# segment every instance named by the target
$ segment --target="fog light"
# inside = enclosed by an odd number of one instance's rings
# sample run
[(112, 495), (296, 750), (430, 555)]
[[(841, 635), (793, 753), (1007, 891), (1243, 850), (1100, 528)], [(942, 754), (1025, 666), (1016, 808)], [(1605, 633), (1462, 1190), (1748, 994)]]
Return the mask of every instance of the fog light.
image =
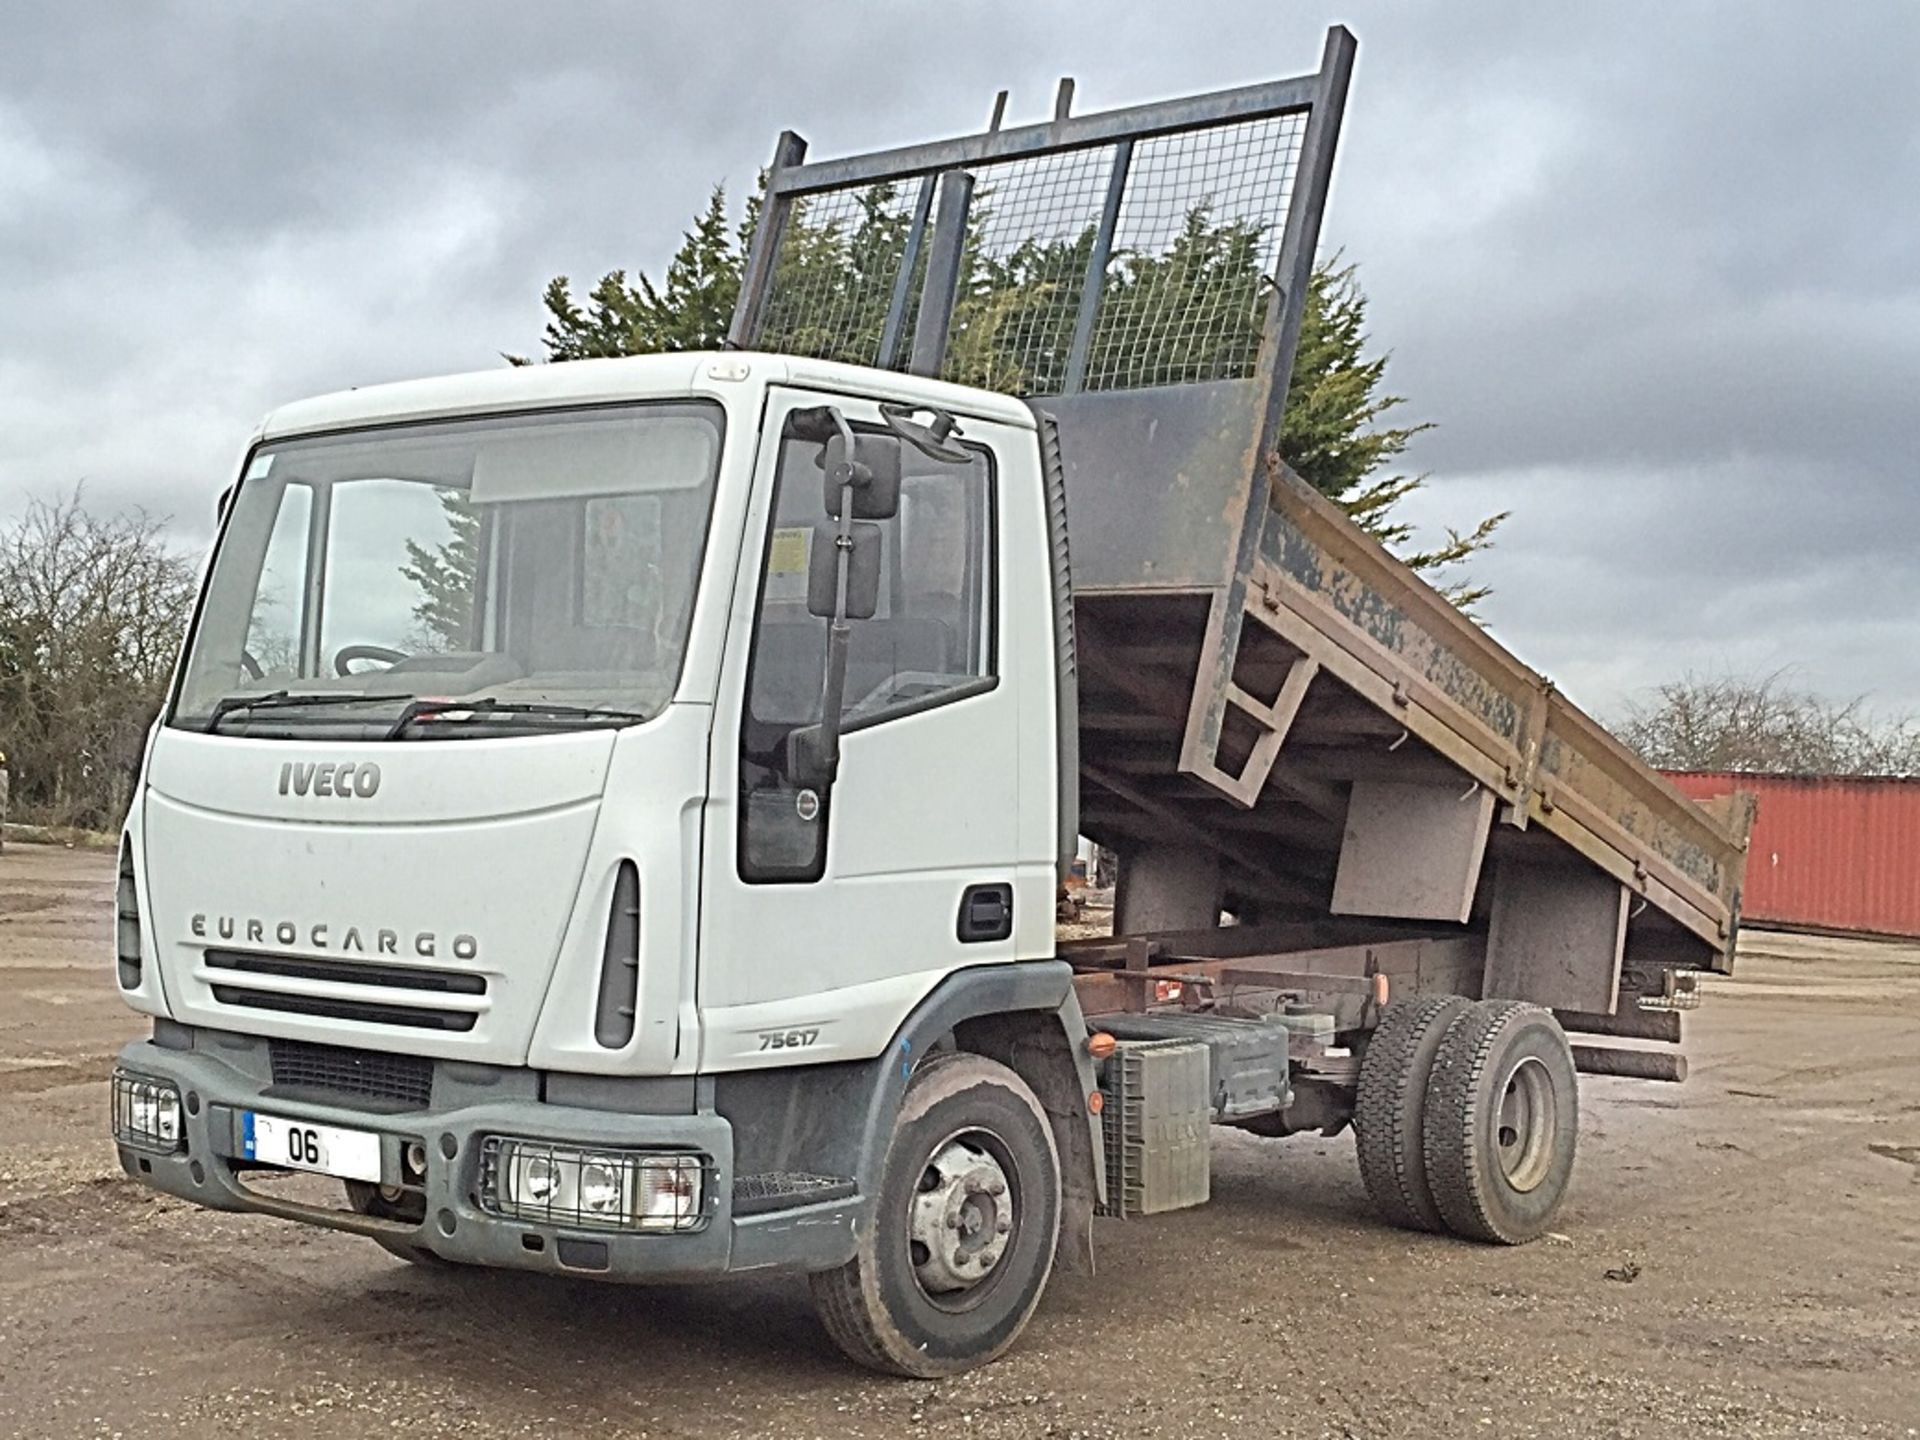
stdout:
[(702, 1211), (706, 1157), (691, 1154), (587, 1149), (491, 1136), (483, 1144), (482, 1202), (488, 1210), (519, 1219), (595, 1229), (684, 1232), (701, 1228), (707, 1219)]
[(115, 1071), (112, 1084), (112, 1124), (116, 1139), (125, 1144), (151, 1150), (174, 1153), (184, 1149), (180, 1094), (171, 1082)]

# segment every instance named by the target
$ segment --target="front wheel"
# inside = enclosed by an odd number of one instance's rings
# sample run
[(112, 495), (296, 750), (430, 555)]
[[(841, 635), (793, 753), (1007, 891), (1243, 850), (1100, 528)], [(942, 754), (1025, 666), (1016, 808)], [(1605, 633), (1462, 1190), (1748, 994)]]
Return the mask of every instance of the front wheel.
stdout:
[(878, 1371), (915, 1378), (948, 1376), (988, 1362), (1006, 1350), (1028, 1323), (1049, 1278), (1056, 1248), (1062, 1203), (1059, 1157), (1046, 1115), (1030, 1088), (1010, 1068), (964, 1052), (927, 1065), (909, 1084), (885, 1159), (872, 1221), (862, 1232), (857, 1255), (844, 1266), (809, 1277), (816, 1308), (831, 1338), (852, 1360)]
[(449, 1260), (430, 1250), (404, 1242), (376, 1236), (371, 1237), (378, 1246), (396, 1259), (427, 1270), (449, 1271), (465, 1268), (458, 1262)]
[[(424, 1220), (424, 1201), (418, 1191), (397, 1200), (382, 1195), (378, 1187), (366, 1182), (349, 1180), (344, 1183), (349, 1204), (356, 1213), (387, 1219), (396, 1219), (418, 1224)], [(425, 1247), (382, 1235), (367, 1237), (394, 1258), (425, 1269), (448, 1270), (462, 1268), (458, 1262), (448, 1260)]]

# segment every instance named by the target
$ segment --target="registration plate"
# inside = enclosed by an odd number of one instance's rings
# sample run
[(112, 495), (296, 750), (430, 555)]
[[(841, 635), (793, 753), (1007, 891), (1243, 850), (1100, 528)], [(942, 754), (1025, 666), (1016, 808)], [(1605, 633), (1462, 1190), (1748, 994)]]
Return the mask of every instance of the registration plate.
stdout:
[(376, 1134), (243, 1111), (243, 1157), (266, 1164), (373, 1183), (381, 1179), (380, 1137)]

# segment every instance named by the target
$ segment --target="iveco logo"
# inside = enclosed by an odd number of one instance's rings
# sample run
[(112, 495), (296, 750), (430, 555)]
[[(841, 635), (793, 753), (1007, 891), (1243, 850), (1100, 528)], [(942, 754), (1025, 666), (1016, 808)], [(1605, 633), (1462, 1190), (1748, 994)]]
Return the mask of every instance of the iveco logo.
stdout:
[(282, 764), (277, 791), (282, 795), (352, 798), (370, 798), (378, 792), (381, 779), (380, 767), (376, 762), (350, 763), (306, 763), (288, 762)]

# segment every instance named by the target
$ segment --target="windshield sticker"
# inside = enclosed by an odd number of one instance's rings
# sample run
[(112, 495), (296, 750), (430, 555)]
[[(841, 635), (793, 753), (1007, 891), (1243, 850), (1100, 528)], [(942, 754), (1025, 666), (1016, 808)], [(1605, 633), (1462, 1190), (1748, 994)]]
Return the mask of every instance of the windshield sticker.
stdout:
[(784, 527), (774, 530), (768, 567), (771, 574), (784, 574), (803, 573), (808, 568), (809, 556), (810, 530), (805, 527)]
[(811, 531), (808, 527), (775, 527), (770, 545), (765, 586), (765, 594), (769, 603), (795, 605), (804, 603), (807, 591), (807, 572), (809, 567)]

